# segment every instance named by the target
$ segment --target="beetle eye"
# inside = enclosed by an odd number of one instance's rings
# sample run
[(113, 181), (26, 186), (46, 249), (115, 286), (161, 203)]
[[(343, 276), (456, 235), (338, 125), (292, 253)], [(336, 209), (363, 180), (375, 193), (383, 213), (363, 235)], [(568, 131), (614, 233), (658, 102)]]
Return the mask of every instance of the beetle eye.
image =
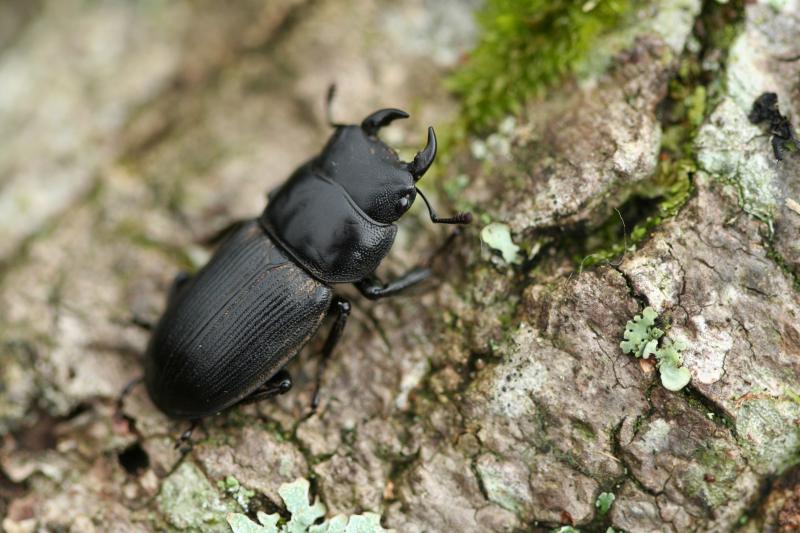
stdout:
[(410, 207), (414, 197), (412, 192), (407, 192), (402, 195), (397, 199), (397, 203), (395, 205), (396, 212), (398, 217), (404, 214), (408, 209)]

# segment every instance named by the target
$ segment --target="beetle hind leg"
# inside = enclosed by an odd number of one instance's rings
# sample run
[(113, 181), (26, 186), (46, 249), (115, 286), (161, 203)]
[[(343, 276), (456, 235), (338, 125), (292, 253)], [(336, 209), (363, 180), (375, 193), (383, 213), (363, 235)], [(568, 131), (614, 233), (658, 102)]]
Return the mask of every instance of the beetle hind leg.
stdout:
[(199, 419), (190, 419), (190, 425), (176, 440), (174, 447), (175, 449), (180, 450), (181, 455), (185, 455), (190, 452), (194, 444), (191, 437), (201, 420)]
[(267, 381), (249, 395), (241, 400), (237, 405), (244, 405), (256, 402), (284, 394), (292, 388), (293, 382), (291, 376), (288, 371), (282, 369)]

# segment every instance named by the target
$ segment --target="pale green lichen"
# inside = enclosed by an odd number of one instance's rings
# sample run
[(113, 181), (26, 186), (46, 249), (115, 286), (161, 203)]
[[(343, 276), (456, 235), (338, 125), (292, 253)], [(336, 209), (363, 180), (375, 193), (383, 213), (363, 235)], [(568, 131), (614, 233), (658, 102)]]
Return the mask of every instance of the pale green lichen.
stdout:
[(158, 507), (173, 529), (190, 531), (219, 532), (228, 531), (224, 520), (227, 513), (237, 509), (236, 504), (230, 501), (223, 500), (213, 486), (196, 466), (189, 461), (185, 461), (168, 477), (164, 480), (157, 498)]
[(491, 248), (500, 252), (504, 260), (510, 264), (519, 264), (523, 261), (519, 246), (513, 243), (510, 233), (510, 229), (506, 224), (498, 223), (491, 223), (483, 228), (481, 232), (481, 240)]
[(250, 499), (255, 496), (255, 492), (241, 485), (237, 479), (233, 476), (229, 476), (224, 480), (217, 481), (218, 488), (232, 497), (244, 510), (248, 510)]
[(603, 492), (598, 495), (595, 505), (601, 515), (605, 515), (610, 509), (616, 498), (613, 493)]
[(233, 533), (376, 533), (387, 532), (380, 524), (380, 516), (374, 513), (366, 513), (349, 517), (339, 515), (314, 526), (317, 521), (325, 516), (326, 510), (325, 505), (318, 501), (311, 501), (309, 497), (310, 483), (304, 479), (299, 479), (293, 482), (281, 485), (278, 491), (286, 506), (287, 511), (291, 514), (291, 520), (281, 525), (281, 517), (276, 514), (268, 515), (262, 512), (257, 513), (257, 518), (260, 523), (255, 523), (246, 516), (239, 513), (230, 513), (227, 518)]
[(619, 345), (625, 354), (633, 354), (639, 358), (648, 359), (652, 354), (657, 359), (661, 377), (662, 385), (669, 390), (674, 391), (680, 390), (688, 384), (691, 379), (690, 371), (682, 366), (683, 360), (681, 353), (686, 347), (682, 343), (665, 340), (659, 349), (658, 342), (665, 333), (655, 325), (658, 315), (652, 307), (646, 307), (640, 315), (636, 315), (633, 320), (627, 322), (623, 335), (624, 339)]

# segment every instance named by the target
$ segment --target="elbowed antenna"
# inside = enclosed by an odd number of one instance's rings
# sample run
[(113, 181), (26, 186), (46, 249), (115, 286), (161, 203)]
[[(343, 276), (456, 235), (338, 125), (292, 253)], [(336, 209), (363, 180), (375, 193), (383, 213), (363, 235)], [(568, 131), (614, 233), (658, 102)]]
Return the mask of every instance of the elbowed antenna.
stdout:
[(332, 108), (332, 104), (336, 93), (336, 83), (331, 83), (328, 88), (325, 104), (326, 118), (329, 126), (335, 128), (342, 126), (342, 124), (335, 122), (333, 118)]
[(429, 201), (419, 188), (415, 188), (417, 192), (423, 200), (428, 209), (431, 221), (435, 223), (444, 224), (470, 224), (472, 221), (472, 217), (471, 213), (465, 212), (458, 213), (451, 217), (445, 218), (441, 218), (437, 215)]
[(424, 149), (417, 153), (411, 163), (409, 163), (407, 168), (414, 178), (415, 181), (419, 180), (431, 166), (436, 155), (437, 147), (437, 143), (435, 133), (432, 127), (428, 127), (428, 134), (427, 143)]
[(364, 132), (371, 136), (376, 134), (379, 129), (389, 124), (396, 119), (408, 118), (410, 116), (404, 111), (393, 108), (387, 108), (376, 111), (364, 119), (361, 124), (361, 127)]

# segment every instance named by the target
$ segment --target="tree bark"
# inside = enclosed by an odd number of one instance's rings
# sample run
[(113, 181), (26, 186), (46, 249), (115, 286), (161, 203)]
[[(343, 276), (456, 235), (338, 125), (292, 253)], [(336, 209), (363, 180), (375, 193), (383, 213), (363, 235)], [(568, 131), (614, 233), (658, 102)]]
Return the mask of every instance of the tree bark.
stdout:
[[(774, 158), (766, 126), (751, 124), (746, 115), (760, 93), (777, 92), (783, 115), (800, 117), (800, 3), (796, 0), (722, 4), (689, 0), (645, 2), (593, 48), (582, 69), (530, 100), (495, 129), (448, 142), (420, 188), (439, 192), (436, 205), (472, 208), (479, 218), (433, 266), (435, 274), (422, 290), (381, 302), (364, 301), (349, 287), (338, 287), (355, 304), (347, 328), (324, 375), (319, 412), (307, 418), (323, 333), (288, 366), (296, 386), (277, 400), (244, 406), (205, 420), (185, 458), (173, 446), (186, 425), (164, 417), (137, 386), (118, 412), (115, 400), (126, 383), (140, 374), (148, 333), (135, 324), (157, 320), (174, 274), (200, 267), (210, 254), (201, 241), (233, 220), (259, 215), (269, 191), (320, 149), (329, 134), (323, 106), (326, 85), (338, 82), (335, 120), (354, 124), (379, 107), (404, 107), (413, 117), (381, 134), (388, 143), (411, 155), (424, 144), (428, 124), (445, 133), (460, 109), (444, 83), (481, 36), (473, 17), (478, 0), (298, 0), (189, 3), (45, 0), (1, 5), (0, 44), (0, 425), (5, 433), (0, 458), (0, 507), (5, 531), (230, 531), (226, 514), (281, 508), (280, 485), (306, 478), (330, 514), (380, 513), (385, 527), (404, 532), (549, 530), (566, 524), (587, 531), (727, 531), (777, 531), (797, 521), (797, 471), (800, 449), (800, 152), (787, 149), (782, 162)], [(625, 324), (648, 305), (656, 311), (666, 338), (682, 342), (691, 384), (677, 393), (662, 388), (657, 367), (620, 350)], [(431, 225), (422, 204), (407, 214), (382, 274), (400, 273), (424, 258), (449, 234)], [(509, 265), (480, 240), (480, 229), (491, 221), (505, 223), (525, 258)], [(664, 208), (679, 175), (690, 191), (671, 209)], [(597, 503), (602, 492), (615, 495), (607, 513)]]

